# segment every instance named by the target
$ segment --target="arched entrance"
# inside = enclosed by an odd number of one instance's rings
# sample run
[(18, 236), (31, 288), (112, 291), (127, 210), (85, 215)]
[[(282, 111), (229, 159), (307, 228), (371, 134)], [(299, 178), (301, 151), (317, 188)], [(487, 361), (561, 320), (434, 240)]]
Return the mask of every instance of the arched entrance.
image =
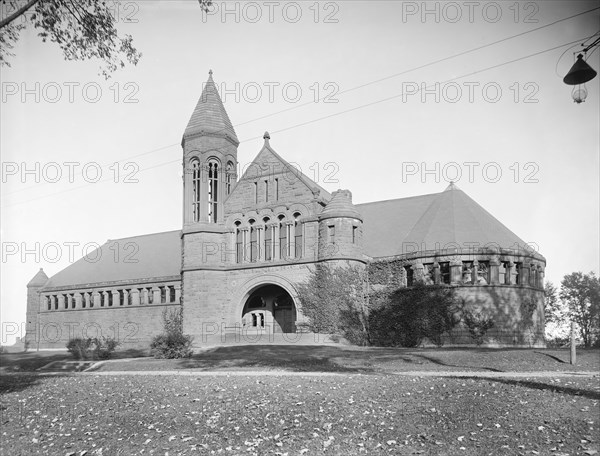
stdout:
[(241, 317), (244, 330), (249, 331), (283, 333), (296, 333), (296, 310), (293, 299), (287, 291), (278, 285), (269, 284), (258, 287), (250, 294), (245, 303), (243, 308)]

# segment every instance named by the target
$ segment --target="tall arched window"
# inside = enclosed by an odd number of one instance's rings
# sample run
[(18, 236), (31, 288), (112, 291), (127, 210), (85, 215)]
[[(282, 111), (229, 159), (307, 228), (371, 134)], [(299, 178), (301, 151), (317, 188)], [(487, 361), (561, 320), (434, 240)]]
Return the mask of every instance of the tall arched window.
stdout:
[(227, 164), (226, 173), (226, 193), (228, 196), (231, 192), (233, 181), (234, 166), (232, 162), (230, 160)]
[(257, 235), (257, 231), (254, 225), (255, 221), (253, 219), (249, 220), (250, 230), (250, 249), (249, 253), (250, 257), (250, 262), (256, 262), (258, 254)]
[(279, 218), (279, 237), (280, 255), (280, 259), (288, 259), (288, 254), (287, 227), (285, 223), (285, 216), (281, 215), (277, 218)]
[(235, 224), (236, 246), (236, 263), (242, 263), (243, 261), (243, 234), (240, 228), (241, 222), (236, 220)]
[(294, 215), (294, 230), (295, 252), (295, 258), (302, 258), (302, 248), (303, 242), (302, 229), (302, 225), (299, 219), (301, 214), (297, 212)]
[(265, 225), (264, 246), (264, 259), (269, 262), (272, 258), (272, 233), (273, 227), (267, 225), (270, 220), (267, 216), (263, 220)]
[(200, 164), (198, 160), (194, 159), (191, 163), (192, 181), (192, 218), (193, 222), (198, 222), (200, 219), (200, 207), (201, 185), (201, 171)]
[(208, 221), (211, 223), (216, 223), (218, 218), (218, 212), (217, 214), (218, 204), (218, 165), (215, 161), (208, 162)]

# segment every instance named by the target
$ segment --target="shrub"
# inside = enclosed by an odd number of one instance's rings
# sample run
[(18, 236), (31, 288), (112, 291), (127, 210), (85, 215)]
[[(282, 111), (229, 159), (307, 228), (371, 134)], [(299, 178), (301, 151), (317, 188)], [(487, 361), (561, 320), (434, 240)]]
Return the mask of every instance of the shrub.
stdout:
[(170, 334), (161, 334), (154, 337), (151, 343), (151, 351), (154, 357), (157, 358), (169, 359), (190, 357), (193, 353), (191, 348), (193, 340), (192, 336), (181, 334), (183, 333), (172, 333)]
[(164, 332), (156, 336), (152, 339), (150, 347), (152, 355), (156, 358), (169, 359), (190, 357), (192, 353), (193, 336), (183, 334), (183, 309), (179, 308), (174, 310), (164, 310), (162, 315)]
[(570, 341), (570, 338), (566, 336), (567, 337), (554, 336), (556, 337), (549, 338), (546, 340), (546, 344), (547, 348), (561, 348), (568, 345)]
[(81, 360), (86, 359), (90, 359), (91, 355), (90, 349), (92, 342), (91, 338), (83, 339), (85, 338), (74, 338), (69, 340), (66, 346), (67, 350), (75, 357), (75, 359)]
[(456, 326), (460, 320), (457, 313), (458, 309), (453, 288), (434, 286), (417, 283), (413, 287), (406, 289), (399, 289), (391, 294), (378, 296), (378, 306), (369, 314), (369, 325), (372, 342), (376, 345), (391, 346), (414, 347), (420, 345), (424, 338), (428, 338), (435, 344), (439, 346), (443, 345), (443, 335)]
[(469, 331), (471, 337), (475, 342), (478, 347), (483, 343), (485, 335), (490, 328), (494, 327), (494, 323), (493, 318), (486, 316), (480, 312), (474, 312), (466, 310), (463, 310), (463, 320)]
[(69, 340), (66, 346), (67, 350), (78, 360), (91, 360), (102, 359), (100, 360), (110, 359), (119, 342), (113, 338), (104, 337), (100, 338), (75, 338)]

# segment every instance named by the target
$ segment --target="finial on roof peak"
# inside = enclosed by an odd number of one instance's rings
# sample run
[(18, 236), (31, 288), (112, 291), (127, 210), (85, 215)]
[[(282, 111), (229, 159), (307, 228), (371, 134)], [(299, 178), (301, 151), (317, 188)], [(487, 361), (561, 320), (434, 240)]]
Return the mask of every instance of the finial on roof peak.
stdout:
[(263, 134), (263, 139), (268, 140), (270, 139), (270, 135), (268, 131), (265, 131), (264, 136)]
[(209, 71), (209, 76), (212, 76), (213, 72), (211, 68)]
[(446, 191), (453, 190), (457, 190), (458, 188), (454, 182), (455, 181), (450, 181), (449, 185), (448, 186), (445, 190)]

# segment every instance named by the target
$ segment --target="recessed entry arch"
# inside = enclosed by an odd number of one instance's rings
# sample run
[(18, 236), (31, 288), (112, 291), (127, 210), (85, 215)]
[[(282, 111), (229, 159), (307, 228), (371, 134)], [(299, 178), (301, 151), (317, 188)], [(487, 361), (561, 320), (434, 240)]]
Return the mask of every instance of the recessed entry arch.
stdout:
[(242, 287), (242, 291), (236, 294), (237, 304), (234, 310), (235, 314), (231, 316), (233, 322), (242, 326), (244, 331), (261, 331), (279, 333), (295, 333), (298, 316), (297, 295), (293, 286), (286, 280), (281, 277), (275, 276), (270, 277), (262, 276), (261, 278), (249, 281)]

